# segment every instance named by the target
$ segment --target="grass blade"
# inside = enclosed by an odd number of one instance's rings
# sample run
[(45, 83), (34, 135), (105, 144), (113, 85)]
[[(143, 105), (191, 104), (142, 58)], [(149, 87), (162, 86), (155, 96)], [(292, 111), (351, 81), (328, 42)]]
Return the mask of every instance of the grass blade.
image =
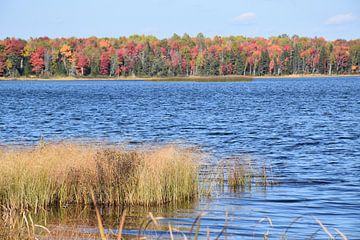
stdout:
[(104, 229), (100, 213), (96, 203), (96, 199), (95, 198), (94, 193), (93, 191), (89, 192), (91, 193), (91, 198), (92, 198), (96, 213), (97, 220), (101, 238), (102, 240), (106, 240), (105, 232)]
[(168, 224), (169, 231), (170, 235), (170, 239), (173, 240), (174, 240), (173, 233), (172, 232), (172, 228), (170, 224)]
[(122, 214), (121, 220), (119, 226), (118, 235), (117, 240), (121, 240), (122, 238), (122, 233), (124, 224), (125, 222), (126, 210), (126, 208)]
[(316, 221), (324, 231), (330, 238), (331, 239), (335, 240), (335, 238), (331, 233), (322, 223), (319, 219), (315, 218)]
[(344, 234), (339, 230), (336, 228), (335, 227), (335, 231), (340, 235), (343, 240), (348, 240), (348, 239), (345, 234)]

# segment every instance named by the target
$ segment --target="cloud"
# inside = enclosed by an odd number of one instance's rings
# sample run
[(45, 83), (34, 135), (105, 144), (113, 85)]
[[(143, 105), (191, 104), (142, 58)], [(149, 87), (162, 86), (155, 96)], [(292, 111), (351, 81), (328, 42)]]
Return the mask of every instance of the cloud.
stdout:
[(233, 18), (233, 22), (242, 24), (246, 24), (250, 23), (256, 19), (256, 14), (252, 12), (247, 12), (240, 14), (240, 15)]
[(64, 22), (64, 20), (62, 18), (58, 17), (59, 18), (55, 18), (54, 21), (55, 24), (63, 24)]
[(326, 23), (330, 25), (340, 24), (352, 22), (356, 20), (358, 18), (351, 13), (347, 13), (349, 14), (342, 14), (331, 17), (327, 19)]

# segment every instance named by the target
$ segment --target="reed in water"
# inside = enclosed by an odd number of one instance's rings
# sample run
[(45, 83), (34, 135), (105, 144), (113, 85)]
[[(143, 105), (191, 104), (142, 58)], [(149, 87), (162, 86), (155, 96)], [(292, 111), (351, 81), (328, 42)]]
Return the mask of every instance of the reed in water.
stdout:
[(51, 206), (65, 206), (71, 204), (85, 205), (93, 203), (89, 191), (93, 191), (99, 205), (157, 205), (191, 200), (198, 195), (198, 166), (200, 156), (196, 150), (172, 145), (144, 149), (128, 150), (118, 147), (100, 147), (93, 144), (84, 145), (73, 143), (43, 143), (34, 147), (24, 148), (5, 148), (0, 151), (0, 204), (8, 209), (23, 209), (35, 211), (40, 208), (47, 208)]
[(226, 183), (231, 191), (250, 189), (253, 184), (264, 186), (268, 185), (266, 170), (260, 171), (246, 159), (227, 159), (222, 161), (211, 170), (209, 174), (214, 177), (201, 176), (200, 162), (205, 155), (196, 148), (183, 147), (178, 145), (148, 146), (135, 149), (128, 149), (118, 146), (104, 146), (93, 144), (83, 144), (71, 142), (51, 143), (40, 142), (37, 146), (25, 147), (11, 147), (7, 146), (0, 149), (0, 235), (15, 239), (28, 237), (32, 240), (34, 235), (47, 233), (46, 220), (35, 223), (33, 217), (44, 210), (53, 208), (66, 207), (70, 205), (81, 206), (94, 205), (99, 206), (160, 205), (190, 202), (201, 196), (212, 196), (213, 186), (219, 185), (223, 187)]

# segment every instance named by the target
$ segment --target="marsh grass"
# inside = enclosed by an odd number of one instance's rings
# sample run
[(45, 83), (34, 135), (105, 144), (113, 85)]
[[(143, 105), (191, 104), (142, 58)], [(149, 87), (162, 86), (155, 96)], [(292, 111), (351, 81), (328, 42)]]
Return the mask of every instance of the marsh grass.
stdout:
[(223, 188), (227, 186), (228, 190), (235, 192), (240, 191), (250, 190), (254, 186), (266, 188), (266, 187), (276, 185), (277, 183), (274, 179), (272, 174), (271, 167), (264, 162), (260, 163), (255, 161), (249, 156), (241, 156), (239, 157), (235, 157), (223, 160), (218, 164), (216, 172), (216, 179), (219, 186)]
[[(118, 234), (107, 233), (104, 229), (103, 220), (98, 207), (130, 206), (134, 205), (153, 206), (174, 205), (185, 202), (189, 202), (201, 196), (211, 196), (216, 186), (222, 188), (226, 186), (231, 191), (240, 191), (251, 188), (255, 185), (265, 187), (273, 184), (269, 169), (265, 164), (261, 165), (246, 156), (224, 160), (208, 170), (204, 177), (200, 173), (200, 161), (205, 155), (196, 148), (187, 148), (176, 145), (146, 146), (136, 149), (128, 149), (118, 146), (106, 146), (68, 142), (56, 143), (47, 143), (41, 141), (37, 146), (27, 147), (6, 147), (0, 150), (0, 202), (1, 208), (0, 237), (7, 239), (32, 239), (36, 236), (49, 234), (46, 225), (46, 218), (38, 224), (34, 223), (32, 216), (41, 214), (52, 208), (65, 208), (71, 205), (82, 206), (95, 206), (100, 235), (89, 234), (86, 238), (97, 237), (103, 239), (114, 238), (121, 239), (125, 218), (125, 212), (118, 228)], [(190, 232), (185, 233), (170, 225), (165, 227), (172, 239), (175, 235), (199, 237), (201, 215), (196, 219)], [(150, 213), (148, 221), (141, 229), (145, 230), (150, 223), (164, 231), (164, 226), (157, 222), (162, 218), (155, 218)], [(70, 232), (52, 231), (51, 236), (61, 238), (62, 234), (74, 239), (88, 234), (75, 235)], [(226, 234), (226, 223), (219, 237)], [(138, 239), (145, 234), (139, 233)]]
[(40, 209), (45, 209), (51, 206), (64, 207), (70, 204), (85, 205), (93, 203), (89, 191), (93, 191), (99, 205), (157, 205), (187, 201), (197, 197), (198, 191), (198, 169), (199, 155), (195, 150), (172, 145), (157, 147), (146, 149), (126, 150), (122, 148), (110, 147), (103, 147), (90, 144), (84, 145), (73, 143), (42, 143), (35, 147), (23, 148), (8, 148), (0, 151), (0, 203), (5, 209), (30, 210), (36, 213)]
[[(146, 220), (142, 223), (136, 236), (124, 236), (123, 232), (126, 216), (126, 211), (122, 212), (117, 228), (106, 228), (106, 224), (100, 210), (100, 206), (145, 205), (143, 206), (170, 204), (192, 200), (204, 193), (210, 195), (214, 186), (227, 187), (231, 191), (241, 191), (250, 189), (254, 186), (266, 187), (276, 184), (271, 175), (271, 169), (265, 164), (258, 163), (246, 156), (222, 160), (214, 169), (207, 171), (207, 176), (199, 181), (199, 162), (202, 153), (193, 148), (185, 148), (173, 145), (130, 150), (119, 147), (105, 147), (92, 144), (58, 143), (47, 144), (42, 141), (38, 146), (25, 148), (5, 148), (0, 150), (0, 239), (128, 239), (152, 239), (156, 238), (169, 239), (197, 239), (204, 237), (203, 228), (201, 221), (205, 214), (201, 213), (195, 219), (190, 229), (177, 228), (169, 223), (162, 217), (156, 217), (150, 212)], [(93, 217), (97, 224), (98, 232), (89, 232), (77, 231), (76, 224), (73, 229), (47, 228), (46, 217), (37, 217), (52, 207), (66, 207), (73, 204), (83, 206), (92, 205), (96, 211)], [(346, 235), (337, 228), (329, 229), (319, 220), (315, 218), (318, 230), (311, 235), (310, 239), (314, 239), (321, 231), (330, 239), (340, 239), (347, 240)], [(222, 230), (206, 229), (206, 239), (227, 239), (228, 218), (226, 213)], [(259, 220), (257, 225), (266, 224), (266, 231), (257, 235), (256, 239), (264, 239), (275, 238), (270, 232), (276, 227), (270, 218), (266, 217)], [(288, 230), (301, 218), (297, 218), (284, 230), (279, 239), (289, 239)], [(148, 236), (146, 230), (150, 227), (155, 230), (155, 235)], [(39, 224), (38, 219), (43, 219)]]

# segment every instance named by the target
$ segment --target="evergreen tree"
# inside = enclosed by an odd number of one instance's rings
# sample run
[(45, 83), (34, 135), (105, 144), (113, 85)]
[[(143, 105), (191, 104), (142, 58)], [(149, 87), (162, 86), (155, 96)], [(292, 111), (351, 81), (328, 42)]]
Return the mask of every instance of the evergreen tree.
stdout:
[(23, 62), (24, 68), (23, 75), (27, 77), (31, 74), (32, 70), (31, 71), (31, 66), (29, 62), (29, 57), (24, 57), (24, 61)]
[[(148, 75), (146, 74), (151, 73), (151, 69), (153, 63), (154, 55), (152, 50), (151, 49), (149, 42), (147, 42), (144, 51), (143, 49), (142, 58), (142, 70), (141, 74), (144, 75)], [(149, 75), (153, 76), (151, 74)]]
[(52, 75), (51, 68), (52, 57), (50, 53), (47, 51), (45, 51), (44, 56), (44, 73), (47, 77), (48, 76)]
[(355, 72), (359, 73), (360, 71), (360, 44), (356, 44), (352, 46), (351, 45), (350, 52), (350, 56), (352, 68), (352, 71)]
[(245, 53), (239, 51), (236, 53), (235, 62), (236, 70), (236, 74), (241, 75), (243, 74), (245, 66), (245, 57), (246, 59)]
[(264, 50), (266, 51), (262, 51), (260, 60), (258, 69), (258, 73), (259, 75), (263, 75), (269, 73), (269, 69), (270, 59), (268, 50)]
[(319, 63), (318, 70), (319, 68), (319, 73), (323, 74), (326, 73), (327, 65), (327, 56), (325, 47), (323, 46), (321, 49), (319, 59)]
[(292, 66), (291, 73), (295, 74), (299, 73), (301, 64), (300, 53), (300, 45), (296, 43), (292, 51), (291, 52), (291, 64)]

